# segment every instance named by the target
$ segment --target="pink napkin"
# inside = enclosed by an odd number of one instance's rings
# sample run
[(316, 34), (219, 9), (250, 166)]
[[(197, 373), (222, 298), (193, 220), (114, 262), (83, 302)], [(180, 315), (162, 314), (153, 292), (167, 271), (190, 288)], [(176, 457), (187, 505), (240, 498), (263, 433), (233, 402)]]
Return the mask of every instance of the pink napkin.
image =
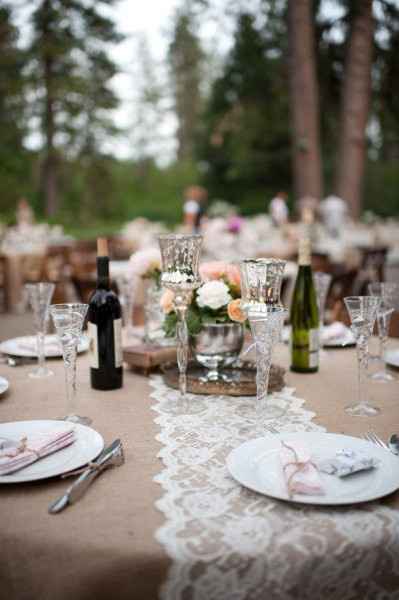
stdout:
[(19, 440), (15, 440), (15, 445), (8, 441), (4, 442), (0, 441), (0, 475), (8, 474), (21, 469), (36, 461), (69, 445), (75, 441), (75, 436), (73, 428), (67, 430), (38, 434), (34, 436), (27, 437), (23, 437)]
[(310, 453), (306, 446), (299, 441), (281, 441), (280, 458), (288, 492), (290, 497), (294, 494), (317, 495), (324, 495), (324, 491), (317, 467), (311, 460)]

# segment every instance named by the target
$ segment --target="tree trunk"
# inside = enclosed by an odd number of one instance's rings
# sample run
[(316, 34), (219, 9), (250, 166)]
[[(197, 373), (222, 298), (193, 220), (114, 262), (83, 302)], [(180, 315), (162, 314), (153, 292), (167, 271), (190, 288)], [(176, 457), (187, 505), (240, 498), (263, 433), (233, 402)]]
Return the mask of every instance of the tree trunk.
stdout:
[(288, 26), (290, 69), (290, 97), (292, 126), (294, 183), (297, 199), (310, 196), (320, 200), (322, 193), (322, 181), (319, 124), (319, 113), (317, 81), (315, 65), (312, 5), (312, 0), (288, 0)]
[(359, 0), (355, 5), (355, 11), (352, 18), (350, 35), (346, 55), (341, 107), (340, 135), (336, 184), (336, 193), (347, 202), (351, 213), (354, 218), (359, 218), (361, 206), (361, 190), (366, 154), (366, 130), (371, 92), (371, 75), (374, 23), (372, 12), (372, 0)]
[[(44, 120), (45, 148), (45, 156), (42, 171), (42, 187), (45, 197), (45, 206), (46, 214), (49, 218), (56, 213), (58, 206), (57, 179), (57, 153), (54, 145), (55, 129), (55, 110), (54, 106), (55, 102), (53, 91), (53, 58), (46, 49), (43, 57), (44, 69), (45, 103)], [(47, 39), (50, 35), (48, 28), (48, 22), (45, 21), (43, 29), (44, 47), (51, 47), (51, 43), (47, 44)], [(44, 6), (45, 13), (49, 14), (50, 8), (50, 0), (46, 0)]]

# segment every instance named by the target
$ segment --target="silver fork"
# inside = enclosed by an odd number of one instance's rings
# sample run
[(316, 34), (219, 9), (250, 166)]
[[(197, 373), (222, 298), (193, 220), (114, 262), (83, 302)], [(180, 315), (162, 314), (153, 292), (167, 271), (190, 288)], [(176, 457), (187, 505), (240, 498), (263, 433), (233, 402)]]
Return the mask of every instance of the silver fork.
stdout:
[(388, 445), (372, 431), (368, 431), (367, 433), (363, 435), (363, 438), (372, 443), (385, 449), (389, 451), (391, 451)]

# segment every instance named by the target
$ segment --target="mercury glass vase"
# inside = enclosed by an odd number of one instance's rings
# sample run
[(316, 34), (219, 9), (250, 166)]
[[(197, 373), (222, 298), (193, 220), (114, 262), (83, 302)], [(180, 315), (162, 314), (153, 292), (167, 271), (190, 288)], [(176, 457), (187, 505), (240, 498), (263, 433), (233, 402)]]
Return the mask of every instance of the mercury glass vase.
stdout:
[(201, 285), (201, 281), (199, 273), (199, 261), (202, 242), (202, 236), (198, 235), (171, 234), (158, 236), (162, 260), (162, 267), (161, 282), (163, 287), (171, 290), (174, 294), (174, 309), (178, 319), (176, 328), (177, 340), (177, 359), (179, 371), (179, 387), (182, 399), (185, 399), (187, 384), (186, 375), (188, 362), (189, 344), (189, 338), (186, 317), (188, 307), (191, 301), (193, 291)]
[(258, 312), (270, 306), (281, 306), (281, 301), (280, 297), (285, 265), (285, 260), (270, 258), (263, 258), (253, 259), (249, 258), (240, 262), (241, 282), (241, 307), (246, 313), (249, 308), (255, 308)]

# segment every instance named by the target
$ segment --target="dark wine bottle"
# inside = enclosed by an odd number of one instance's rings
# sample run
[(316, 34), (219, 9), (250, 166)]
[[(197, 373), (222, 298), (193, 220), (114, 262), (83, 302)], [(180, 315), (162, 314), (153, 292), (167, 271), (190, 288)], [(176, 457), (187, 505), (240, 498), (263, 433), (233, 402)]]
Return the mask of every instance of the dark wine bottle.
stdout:
[(109, 261), (107, 240), (100, 237), (97, 241), (97, 286), (89, 301), (88, 318), (88, 331), (90, 339), (90, 372), (91, 386), (98, 390), (114, 390), (122, 387), (123, 379), (121, 325), (121, 307), (117, 295), (110, 289), (109, 274)]
[(299, 252), (298, 271), (292, 300), (290, 316), (291, 328), (291, 370), (296, 372), (305, 373), (317, 372), (319, 364), (319, 317), (316, 292), (312, 277), (310, 243), (309, 239), (304, 239), (300, 241)]

